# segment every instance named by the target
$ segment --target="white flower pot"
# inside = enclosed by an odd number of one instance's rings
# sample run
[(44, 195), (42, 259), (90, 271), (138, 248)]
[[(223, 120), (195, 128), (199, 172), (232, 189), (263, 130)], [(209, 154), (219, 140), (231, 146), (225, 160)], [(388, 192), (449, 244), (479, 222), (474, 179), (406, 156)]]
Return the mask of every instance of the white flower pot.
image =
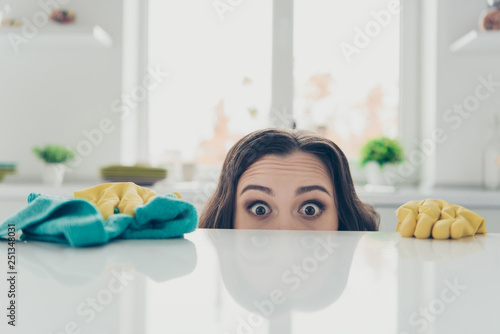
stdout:
[(63, 182), (65, 170), (65, 165), (61, 163), (45, 163), (43, 167), (42, 173), (42, 177), (43, 183), (52, 186), (60, 186)]
[(371, 161), (365, 165), (366, 171), (367, 181), (369, 185), (382, 186), (391, 186), (394, 184), (390, 184), (389, 179), (387, 176), (387, 173), (392, 172), (392, 173), (396, 172), (396, 164), (387, 164), (380, 166), (377, 162)]

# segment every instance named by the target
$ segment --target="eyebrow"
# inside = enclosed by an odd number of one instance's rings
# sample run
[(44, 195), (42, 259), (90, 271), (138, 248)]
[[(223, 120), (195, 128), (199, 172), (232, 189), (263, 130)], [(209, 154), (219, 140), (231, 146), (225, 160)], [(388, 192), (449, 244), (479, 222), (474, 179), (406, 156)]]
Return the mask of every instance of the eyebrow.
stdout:
[(275, 196), (274, 192), (270, 188), (262, 186), (256, 185), (248, 185), (241, 191), (240, 195), (249, 190), (256, 190), (261, 191), (268, 194), (268, 195)]
[[(297, 189), (295, 195), (296, 197), (308, 192), (312, 191), (317, 190), (321, 191), (331, 196), (329, 192), (322, 186), (317, 185), (313, 185), (311, 186), (307, 186), (301, 187)], [(254, 185), (248, 185), (241, 191), (240, 195), (249, 190), (257, 190), (265, 193), (272, 196), (276, 196), (275, 195), (272, 189), (264, 186)]]
[(327, 189), (322, 186), (317, 185), (313, 185), (311, 186), (307, 186), (298, 188), (295, 195), (296, 195), (296, 197), (308, 192), (312, 191), (317, 190), (321, 191), (331, 196)]

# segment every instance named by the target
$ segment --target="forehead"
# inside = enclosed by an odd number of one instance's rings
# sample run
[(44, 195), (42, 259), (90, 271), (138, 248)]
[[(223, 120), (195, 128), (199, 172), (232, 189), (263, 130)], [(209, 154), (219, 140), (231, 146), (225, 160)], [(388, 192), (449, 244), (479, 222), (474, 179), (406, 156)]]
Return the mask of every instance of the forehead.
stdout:
[(271, 183), (276, 180), (285, 178), (290, 181), (307, 182), (315, 181), (325, 185), (332, 186), (332, 180), (325, 164), (317, 157), (313, 154), (304, 152), (297, 152), (286, 156), (268, 155), (263, 157), (250, 166), (242, 175), (240, 179), (239, 185), (248, 184), (254, 181), (262, 181), (267, 183)]

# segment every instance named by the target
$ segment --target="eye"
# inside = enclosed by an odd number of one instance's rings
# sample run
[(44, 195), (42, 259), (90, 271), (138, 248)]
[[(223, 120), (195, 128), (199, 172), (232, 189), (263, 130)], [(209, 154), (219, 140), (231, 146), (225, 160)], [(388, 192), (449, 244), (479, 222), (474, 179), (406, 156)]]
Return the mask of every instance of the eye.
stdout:
[(254, 203), (249, 206), (248, 211), (252, 214), (256, 216), (263, 216), (267, 214), (271, 213), (271, 211), (269, 207), (264, 203), (260, 202), (256, 202), (258, 203)]
[(322, 205), (318, 203), (309, 202), (304, 204), (303, 204), (299, 210), (299, 213), (303, 214), (309, 217), (315, 217), (319, 216), (322, 212), (323, 207)]

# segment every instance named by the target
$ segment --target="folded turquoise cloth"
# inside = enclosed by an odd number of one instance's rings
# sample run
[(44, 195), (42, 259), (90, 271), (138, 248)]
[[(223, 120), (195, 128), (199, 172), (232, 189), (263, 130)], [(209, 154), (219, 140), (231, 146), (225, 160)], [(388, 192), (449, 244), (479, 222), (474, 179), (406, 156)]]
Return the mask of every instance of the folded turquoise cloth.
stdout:
[[(178, 198), (174, 194), (158, 195), (145, 204), (137, 206), (135, 210), (136, 218), (126, 214), (113, 214), (105, 221), (95, 205), (84, 199), (75, 199), (35, 193), (31, 193), (28, 198), (28, 205), (23, 209), (0, 224), (0, 236), (7, 235), (9, 225), (13, 223), (16, 231), (22, 230), (21, 239), (26, 240), (37, 240), (69, 244), (74, 247), (78, 247), (103, 244), (117, 238), (130, 239), (159, 239), (180, 237), (196, 229), (198, 219), (196, 210), (193, 205)], [(7, 240), (1, 236), (0, 240)]]

